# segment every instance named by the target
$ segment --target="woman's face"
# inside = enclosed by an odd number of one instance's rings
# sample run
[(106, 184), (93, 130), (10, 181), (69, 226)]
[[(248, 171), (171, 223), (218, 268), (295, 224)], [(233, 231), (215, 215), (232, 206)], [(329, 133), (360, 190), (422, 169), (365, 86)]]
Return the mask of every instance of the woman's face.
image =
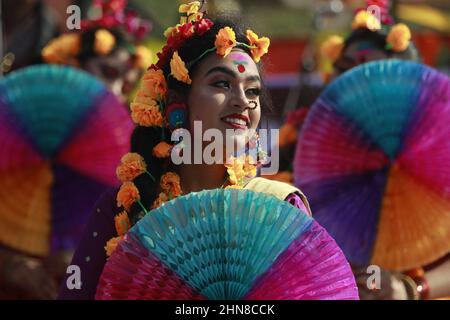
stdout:
[(210, 54), (201, 62), (192, 79), (191, 89), (188, 98), (189, 122), (192, 135), (195, 121), (201, 121), (203, 132), (208, 129), (215, 128), (221, 131), (224, 137), (227, 129), (240, 129), (234, 137), (235, 148), (241, 148), (245, 145), (250, 129), (256, 130), (260, 120), (261, 114), (260, 96), (261, 88), (261, 81), (258, 69), (252, 58), (244, 51), (240, 49), (234, 49), (229, 55), (223, 58), (215, 54)]
[(387, 59), (389, 58), (385, 51), (377, 47), (376, 44), (371, 41), (356, 41), (349, 45), (343, 52), (341, 57), (334, 64), (335, 68), (334, 72), (334, 76), (337, 76), (348, 70), (361, 64), (373, 61)]
[(133, 66), (133, 62), (131, 54), (124, 49), (116, 49), (111, 54), (104, 56), (97, 56), (88, 60), (83, 67), (86, 71), (92, 74), (102, 81), (112, 92), (124, 102), (126, 101), (128, 95), (132, 90), (138, 81), (141, 71)]

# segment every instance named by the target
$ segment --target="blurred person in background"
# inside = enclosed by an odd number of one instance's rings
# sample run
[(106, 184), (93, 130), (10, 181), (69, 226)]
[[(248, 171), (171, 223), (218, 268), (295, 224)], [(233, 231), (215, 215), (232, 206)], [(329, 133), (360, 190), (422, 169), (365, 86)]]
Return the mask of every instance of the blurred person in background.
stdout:
[(92, 74), (105, 83), (105, 85), (123, 101), (127, 101), (128, 97), (135, 87), (142, 73), (151, 64), (152, 58), (150, 50), (143, 45), (144, 37), (150, 32), (151, 24), (140, 18), (136, 12), (126, 9), (127, 1), (123, 0), (94, 0), (89, 12), (96, 17), (81, 21), (81, 30), (64, 34), (50, 41), (42, 51), (43, 60), (48, 63), (68, 65), (82, 69)]
[[(352, 24), (352, 31), (345, 39), (336, 35), (330, 36), (321, 46), (321, 54), (332, 63), (333, 69), (332, 73), (326, 77), (328, 83), (354, 67), (368, 62), (387, 59), (396, 59), (420, 62), (420, 58), (417, 50), (411, 39), (411, 32), (407, 25), (400, 23), (394, 25), (394, 19), (389, 15), (390, 5), (389, 0), (367, 0), (367, 8), (376, 4), (380, 9), (380, 21), (365, 8), (357, 9)], [(381, 289), (367, 287), (367, 280), (370, 275), (366, 271), (368, 266), (352, 266), (356, 278), (361, 300), (368, 300), (410, 300), (444, 298), (450, 296), (450, 258), (448, 254), (431, 265), (402, 272), (395, 272), (385, 269), (381, 269)]]

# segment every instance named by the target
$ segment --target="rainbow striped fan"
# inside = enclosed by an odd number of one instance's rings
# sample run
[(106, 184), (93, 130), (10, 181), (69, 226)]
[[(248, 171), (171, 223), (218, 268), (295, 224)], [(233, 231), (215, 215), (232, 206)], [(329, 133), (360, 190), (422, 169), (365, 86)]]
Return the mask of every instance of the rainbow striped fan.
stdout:
[(358, 293), (353, 274), (342, 252), (327, 232), (301, 210), (272, 196), (247, 190), (215, 189), (190, 194), (177, 198), (150, 212), (132, 228), (106, 263), (97, 288), (96, 299), (358, 299)]
[(448, 77), (426, 66), (417, 63), (393, 60), (385, 60), (362, 65), (341, 76), (327, 88), (314, 104), (300, 134), (294, 163), (295, 183), (307, 194), (316, 218), (337, 242), (350, 262), (361, 265), (375, 264), (388, 269), (405, 270), (427, 264), (444, 255), (450, 251), (450, 84)]
[(120, 157), (129, 150), (129, 139), (133, 126), (126, 109), (106, 87), (89, 74), (72, 68), (47, 65), (29, 67), (13, 73), (0, 81), (0, 148), (2, 152), (0, 159), (0, 242), (11, 247), (33, 255), (43, 256), (54, 250), (74, 248), (80, 236), (89, 212), (95, 201), (104, 190), (116, 184), (115, 168), (120, 161)]

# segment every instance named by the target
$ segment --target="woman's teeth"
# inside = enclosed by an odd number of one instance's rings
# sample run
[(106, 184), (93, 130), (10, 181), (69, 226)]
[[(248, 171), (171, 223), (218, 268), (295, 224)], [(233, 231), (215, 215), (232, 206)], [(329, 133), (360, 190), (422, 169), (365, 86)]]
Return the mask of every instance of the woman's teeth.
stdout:
[(247, 126), (247, 124), (245, 120), (236, 118), (227, 118), (229, 117), (223, 119), (227, 122), (228, 122), (237, 124), (243, 126)]

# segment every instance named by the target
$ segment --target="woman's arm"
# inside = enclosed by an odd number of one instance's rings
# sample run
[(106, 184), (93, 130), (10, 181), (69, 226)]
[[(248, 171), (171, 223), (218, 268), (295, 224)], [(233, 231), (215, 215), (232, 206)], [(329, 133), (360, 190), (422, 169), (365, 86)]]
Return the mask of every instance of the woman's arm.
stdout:
[(70, 266), (74, 266), (78, 267), (80, 272), (81, 288), (76, 288), (76, 271), (66, 275), (60, 287), (58, 299), (69, 300), (85, 300), (94, 299), (97, 285), (100, 276), (103, 270), (107, 257), (104, 247), (107, 241), (113, 237), (117, 236), (114, 221), (114, 217), (119, 211), (116, 205), (116, 189), (110, 189), (102, 195), (95, 205), (91, 216), (85, 228), (81, 239), (76, 250)]

